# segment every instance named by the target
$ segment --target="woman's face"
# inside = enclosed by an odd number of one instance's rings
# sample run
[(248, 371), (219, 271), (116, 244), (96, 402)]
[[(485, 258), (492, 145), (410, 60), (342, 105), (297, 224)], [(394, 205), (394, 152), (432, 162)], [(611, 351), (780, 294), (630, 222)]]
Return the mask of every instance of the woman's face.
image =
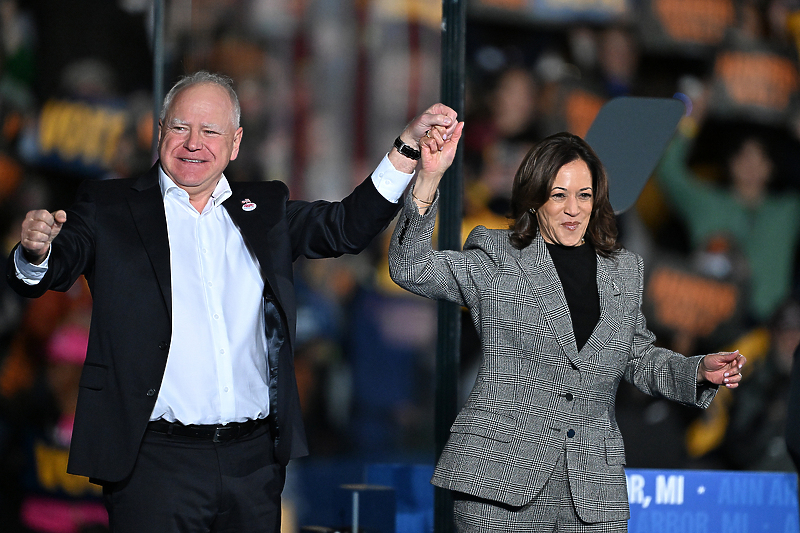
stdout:
[(592, 188), (592, 176), (586, 163), (580, 158), (561, 167), (556, 176), (548, 200), (537, 211), (538, 226), (546, 243), (559, 244), (565, 246), (577, 246), (582, 244), (592, 210), (594, 197), (594, 192)]

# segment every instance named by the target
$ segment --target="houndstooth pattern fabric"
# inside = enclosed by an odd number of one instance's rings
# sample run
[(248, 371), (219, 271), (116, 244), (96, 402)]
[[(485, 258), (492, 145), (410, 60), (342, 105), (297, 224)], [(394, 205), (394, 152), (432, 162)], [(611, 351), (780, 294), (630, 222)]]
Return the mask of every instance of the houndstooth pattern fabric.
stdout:
[(456, 493), (454, 500), (454, 523), (457, 533), (627, 533), (627, 520), (587, 523), (578, 516), (572, 502), (565, 463), (565, 453), (560, 453), (552, 473), (533, 501), (525, 505), (518, 507), (501, 504), (492, 501)]
[(435, 251), (431, 244), (437, 201), (423, 217), (408, 193), (390, 244), (389, 259), (391, 277), (399, 286), (424, 297), (450, 301), (467, 307), (482, 341), (482, 360), (475, 383), (464, 406), (451, 427), (451, 435), (437, 463), (432, 481), (436, 486), (519, 507), (533, 501), (550, 475), (559, 454), (566, 450), (566, 465), (572, 499), (580, 519), (590, 523), (626, 520), (629, 516), (625, 474), (625, 450), (615, 415), (615, 397), (620, 380), (624, 378), (645, 393), (704, 408), (710, 404), (717, 387), (696, 384), (696, 372), (701, 356), (687, 357), (656, 346), (641, 311), (643, 284), (643, 262), (639, 256), (625, 250), (611, 258), (597, 257), (597, 281), (602, 316), (585, 346), (578, 352), (566, 299), (554, 266), (541, 235), (522, 251), (511, 247), (507, 230), (490, 230), (478, 225), (470, 234), (462, 251)]

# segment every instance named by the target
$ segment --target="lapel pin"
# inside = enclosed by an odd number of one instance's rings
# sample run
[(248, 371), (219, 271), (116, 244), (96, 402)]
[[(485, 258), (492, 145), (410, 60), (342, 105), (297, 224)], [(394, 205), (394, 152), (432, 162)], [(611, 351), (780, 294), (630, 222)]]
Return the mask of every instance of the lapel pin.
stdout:
[(256, 204), (249, 199), (245, 198), (247, 199), (242, 200), (242, 209), (247, 212), (252, 211), (256, 208)]

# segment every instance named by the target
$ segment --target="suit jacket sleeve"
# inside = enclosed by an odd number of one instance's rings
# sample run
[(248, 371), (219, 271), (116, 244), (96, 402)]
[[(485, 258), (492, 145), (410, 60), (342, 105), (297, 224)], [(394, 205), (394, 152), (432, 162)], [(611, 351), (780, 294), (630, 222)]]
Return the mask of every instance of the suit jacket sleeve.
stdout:
[(67, 218), (69, 226), (65, 226), (51, 245), (51, 253), (48, 269), (44, 277), (38, 284), (28, 285), (17, 278), (14, 263), (14, 250), (9, 256), (7, 266), (7, 281), (16, 292), (23, 296), (33, 298), (41, 296), (48, 290), (67, 291), (82, 273), (89, 281), (95, 242), (92, 223), (94, 216), (94, 204), (91, 198), (91, 182), (86, 181), (79, 188), (75, 202), (67, 211)]
[(636, 326), (631, 353), (626, 366), (625, 378), (647, 395), (663, 397), (684, 404), (705, 408), (709, 406), (719, 387), (708, 383), (698, 384), (696, 374), (702, 356), (686, 357), (664, 348), (655, 346), (655, 336), (647, 327), (645, 318), (641, 310), (643, 291), (643, 262), (641, 258), (630, 253), (623, 260), (635, 258), (637, 273), (635, 278), (638, 285), (638, 304)]
[(433, 299), (450, 301), (473, 309), (479, 301), (479, 292), (493, 274), (498, 263), (495, 249), (476, 244), (488, 230), (480, 226), (474, 230), (468, 239), (465, 251), (437, 251), (431, 246), (438, 204), (438, 191), (434, 203), (424, 215), (420, 215), (410, 193), (406, 194), (404, 207), (391, 239), (389, 253), (389, 267), (391, 277), (399, 286), (418, 295)]
[(367, 178), (349, 195), (340, 202), (316, 201), (287, 201), (286, 216), (291, 238), (292, 252), (292, 261), (301, 256), (312, 258), (337, 257), (346, 253), (358, 253), (367, 247), (373, 238), (386, 228), (400, 208), (399, 204), (388, 201), (376, 189), (371, 178)]

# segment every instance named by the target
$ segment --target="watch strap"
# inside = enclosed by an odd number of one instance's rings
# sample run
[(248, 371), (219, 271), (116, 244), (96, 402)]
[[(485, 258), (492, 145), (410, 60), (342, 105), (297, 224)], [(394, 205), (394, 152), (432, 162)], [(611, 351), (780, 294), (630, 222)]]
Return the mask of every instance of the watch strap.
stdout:
[(402, 155), (410, 159), (417, 161), (421, 158), (421, 153), (419, 149), (416, 149), (404, 143), (398, 135), (394, 142), (394, 146), (398, 151)]

